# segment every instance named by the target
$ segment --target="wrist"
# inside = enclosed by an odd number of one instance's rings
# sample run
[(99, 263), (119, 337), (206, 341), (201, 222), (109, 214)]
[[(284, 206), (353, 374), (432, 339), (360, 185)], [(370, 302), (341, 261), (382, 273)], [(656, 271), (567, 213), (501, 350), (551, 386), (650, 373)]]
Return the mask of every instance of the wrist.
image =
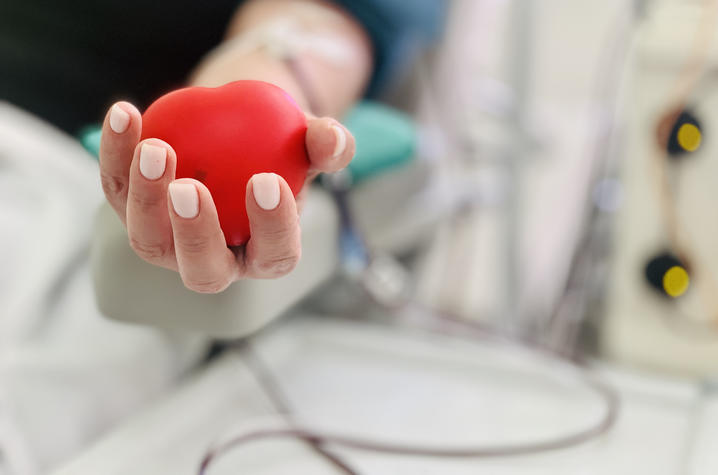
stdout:
[(216, 86), (239, 79), (257, 79), (273, 83), (285, 89), (307, 113), (340, 117), (357, 99), (367, 80), (371, 64), (369, 40), (360, 25), (347, 13), (321, 0), (275, 0), (271, 1), (255, 0), (246, 3), (239, 9), (230, 23), (227, 39), (207, 55), (190, 81), (195, 85)]
[(191, 86), (217, 87), (232, 81), (244, 79), (262, 80), (276, 85), (286, 91), (295, 101), (305, 113), (311, 113), (311, 102), (303, 88), (288, 64), (259, 50), (239, 55), (229, 50), (218, 50), (208, 55), (193, 72), (188, 81)]

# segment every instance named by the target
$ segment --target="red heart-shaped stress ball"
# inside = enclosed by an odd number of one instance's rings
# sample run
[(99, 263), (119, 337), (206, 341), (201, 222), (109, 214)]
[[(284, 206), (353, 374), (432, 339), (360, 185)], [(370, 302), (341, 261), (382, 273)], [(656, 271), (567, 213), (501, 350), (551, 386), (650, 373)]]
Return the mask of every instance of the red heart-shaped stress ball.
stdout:
[(177, 154), (176, 178), (194, 178), (205, 184), (211, 193), (218, 212), (220, 224), (228, 245), (241, 245), (249, 239), (250, 232), (245, 203), (247, 183), (255, 173), (272, 172), (282, 176), (287, 182), (295, 196), (301, 189), (305, 181), (309, 165), (305, 144), (307, 124), (305, 116), (290, 96), (279, 87), (261, 81), (241, 80), (216, 88), (190, 87), (171, 92), (157, 99), (143, 114), (142, 138), (159, 138), (171, 145)]

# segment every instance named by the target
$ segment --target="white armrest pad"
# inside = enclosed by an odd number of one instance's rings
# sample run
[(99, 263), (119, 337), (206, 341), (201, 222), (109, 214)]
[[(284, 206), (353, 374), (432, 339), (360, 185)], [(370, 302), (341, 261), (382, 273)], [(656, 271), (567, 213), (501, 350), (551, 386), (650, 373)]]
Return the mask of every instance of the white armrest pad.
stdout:
[(338, 262), (338, 214), (330, 197), (322, 190), (312, 189), (308, 196), (301, 219), (302, 233), (302, 258), (296, 268), (287, 276), (272, 280), (247, 280), (236, 282), (219, 295), (200, 294), (186, 289), (177, 273), (148, 264), (135, 255), (128, 243), (127, 235), (120, 221), (106, 203), (97, 214), (92, 252), (92, 271), (98, 305), (103, 314), (114, 319), (163, 327), (197, 331), (213, 337), (232, 338), (246, 335), (257, 330), (281, 314), (333, 274)]

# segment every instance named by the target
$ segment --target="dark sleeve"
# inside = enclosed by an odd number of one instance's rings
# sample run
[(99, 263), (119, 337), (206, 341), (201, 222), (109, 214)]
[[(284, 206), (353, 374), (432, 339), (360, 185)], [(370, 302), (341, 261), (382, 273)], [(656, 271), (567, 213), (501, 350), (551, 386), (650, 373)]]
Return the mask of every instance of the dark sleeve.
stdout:
[(390, 79), (408, 66), (422, 50), (436, 41), (442, 32), (448, 2), (444, 0), (334, 0), (342, 7), (356, 18), (366, 29), (372, 40), (374, 51), (375, 69), (367, 91), (367, 95), (374, 95), (382, 89)]

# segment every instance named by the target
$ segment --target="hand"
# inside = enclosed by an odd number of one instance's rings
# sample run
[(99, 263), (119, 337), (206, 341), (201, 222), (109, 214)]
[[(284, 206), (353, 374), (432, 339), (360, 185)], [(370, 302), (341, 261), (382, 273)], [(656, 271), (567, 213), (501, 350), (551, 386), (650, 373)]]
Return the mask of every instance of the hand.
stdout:
[(256, 174), (248, 182), (245, 195), (236, 198), (245, 199), (252, 237), (244, 246), (228, 249), (220, 227), (215, 206), (209, 190), (199, 181), (187, 178), (175, 179), (176, 156), (171, 146), (159, 139), (151, 138), (141, 141), (142, 117), (138, 110), (128, 102), (118, 102), (110, 108), (103, 123), (100, 157), (101, 181), (106, 198), (126, 226), (130, 245), (137, 255), (149, 263), (178, 271), (186, 287), (201, 293), (219, 293), (234, 281), (245, 278), (276, 278), (287, 274), (295, 267), (301, 256), (300, 231), (298, 215), (307, 185), (321, 172), (335, 172), (345, 167), (354, 155), (355, 143), (352, 134), (334, 119), (308, 117), (306, 144), (311, 164), (307, 181), (296, 201), (288, 185), (281, 176), (271, 173)]

